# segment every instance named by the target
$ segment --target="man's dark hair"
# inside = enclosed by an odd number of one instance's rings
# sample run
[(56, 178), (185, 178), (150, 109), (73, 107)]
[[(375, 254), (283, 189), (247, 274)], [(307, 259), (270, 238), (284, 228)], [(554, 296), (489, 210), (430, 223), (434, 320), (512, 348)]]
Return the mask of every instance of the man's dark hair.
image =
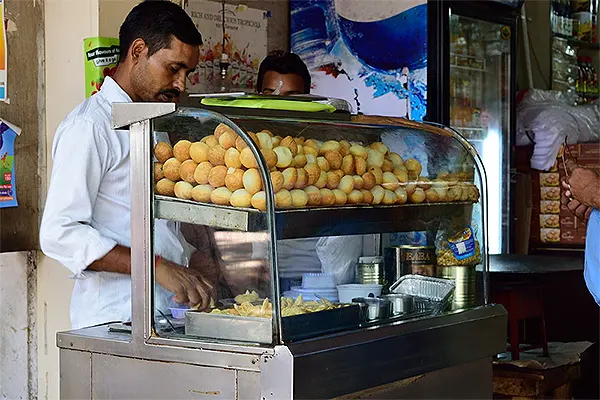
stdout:
[(301, 76), (304, 82), (304, 94), (309, 94), (311, 86), (311, 77), (306, 65), (298, 55), (281, 50), (277, 50), (270, 53), (260, 64), (257, 82), (257, 87), (259, 91), (262, 91), (264, 76), (267, 72), (272, 71), (282, 74), (295, 74)]
[(173, 36), (187, 45), (202, 45), (202, 37), (191, 19), (183, 8), (169, 1), (159, 0), (146, 0), (134, 7), (130, 12), (121, 26), (119, 34), (120, 46), (120, 60), (125, 60), (129, 49), (133, 42), (139, 38), (143, 39), (148, 48), (148, 57), (162, 49), (169, 47)]

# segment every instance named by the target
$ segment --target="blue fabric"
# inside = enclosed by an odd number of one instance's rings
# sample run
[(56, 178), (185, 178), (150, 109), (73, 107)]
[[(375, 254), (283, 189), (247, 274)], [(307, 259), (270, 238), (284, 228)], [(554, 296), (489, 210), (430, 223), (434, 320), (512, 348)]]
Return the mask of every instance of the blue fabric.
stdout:
[(588, 222), (586, 234), (585, 261), (584, 276), (587, 287), (594, 298), (598, 305), (600, 305), (600, 210), (594, 209)]

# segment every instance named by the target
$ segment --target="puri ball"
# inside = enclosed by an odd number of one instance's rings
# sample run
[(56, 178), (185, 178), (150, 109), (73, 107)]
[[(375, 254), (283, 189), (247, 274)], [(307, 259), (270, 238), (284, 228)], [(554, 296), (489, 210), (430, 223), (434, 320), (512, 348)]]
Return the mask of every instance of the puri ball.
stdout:
[(258, 138), (259, 146), (262, 149), (273, 149), (273, 143), (272, 136), (267, 133), (263, 131), (264, 132), (259, 132), (256, 134)]
[(340, 178), (338, 174), (333, 171), (329, 171), (331, 172), (327, 172), (327, 182), (326, 187), (330, 189), (335, 189), (339, 186), (340, 182)]
[(321, 198), (321, 205), (324, 206), (331, 206), (335, 204), (335, 196), (331, 190), (326, 188), (322, 188), (321, 190), (320, 188)]
[(262, 182), (259, 171), (256, 169), (249, 169), (243, 173), (243, 180), (244, 188), (252, 195), (260, 191), (262, 186)]
[(391, 205), (396, 203), (397, 199), (397, 198), (394, 192), (390, 190), (385, 189), (384, 194), (384, 196), (382, 202), (385, 205)]
[(404, 164), (403, 160), (401, 157), (401, 156), (394, 152), (390, 152), (387, 156), (387, 157), (392, 163), (394, 167), (397, 167), (405, 165)]
[(293, 207), (292, 206), (292, 199), (291, 195), (289, 191), (285, 189), (281, 190), (275, 194), (275, 202), (276, 208), (284, 209)]
[(348, 194), (354, 190), (354, 177), (351, 175), (345, 175), (340, 181), (338, 188), (347, 194)]
[(392, 162), (389, 160), (385, 159), (382, 167), (382, 171), (385, 172), (392, 172), (394, 167), (393, 166)]
[(332, 191), (334, 195), (335, 199), (335, 205), (337, 206), (341, 206), (346, 204), (348, 200), (347, 194), (343, 191), (339, 189), (333, 189)]
[(218, 139), (219, 143), (222, 148), (227, 149), (235, 147), (235, 142), (238, 136), (235, 132), (231, 131), (227, 131), (222, 134)]
[(389, 149), (384, 143), (380, 142), (375, 142), (370, 145), (370, 148), (379, 151), (382, 155), (386, 155), (389, 151)]
[(350, 155), (347, 155), (343, 157), (342, 164), (341, 168), (345, 175), (354, 175), (356, 170), (354, 156)]
[(324, 142), (322, 146), (320, 147), (319, 152), (322, 155), (329, 151), (334, 151), (339, 153), (341, 146), (339, 142), (334, 140), (331, 140)]
[(253, 154), (251, 149), (249, 147), (245, 147), (240, 153), (240, 160), (243, 166), (247, 168), (258, 168), (258, 165), (256, 159)]
[(181, 140), (177, 142), (173, 148), (173, 156), (179, 160), (181, 162), (186, 161), (184, 160), (190, 159), (190, 153), (189, 151), (192, 144), (190, 141), (186, 140)]
[(320, 189), (324, 188), (327, 184), (328, 180), (328, 176), (326, 172), (324, 171), (320, 171), (320, 174), (318, 180), (313, 185)]
[(208, 177), (210, 172), (213, 167), (211, 163), (207, 161), (200, 163), (196, 168), (194, 173), (194, 177), (195, 181), (199, 184), (207, 184), (208, 182)]
[(269, 168), (270, 169), (276, 166), (278, 159), (277, 155), (273, 150), (267, 149), (261, 149), (261, 151), (262, 155), (265, 160), (266, 163)]
[(258, 192), (252, 196), (251, 201), (251, 206), (259, 210), (264, 211), (266, 210), (266, 194), (264, 191), (260, 191)]
[(352, 145), (346, 140), (341, 140), (339, 141), (340, 147), (339, 152), (343, 157), (349, 154), (350, 154), (349, 149), (350, 149)]
[(192, 184), (196, 183), (194, 176), (195, 172), (196, 169), (198, 164), (194, 161), (190, 159), (183, 162), (180, 167), (180, 177), (182, 180)]
[(383, 166), (384, 160), (384, 155), (380, 152), (372, 148), (367, 150), (368, 151), (367, 164), (368, 168), (375, 167), (381, 168)]
[(376, 179), (374, 175), (370, 172), (367, 172), (362, 175), (363, 181), (363, 188), (369, 190), (373, 188), (376, 184)]
[(356, 189), (351, 191), (348, 195), (348, 204), (359, 204), (363, 202), (363, 197), (364, 197), (361, 191)]
[(191, 159), (197, 163), (200, 163), (208, 160), (208, 156), (209, 148), (207, 144), (200, 142), (195, 142), (190, 146), (189, 151)]
[(342, 161), (343, 159), (340, 153), (336, 151), (328, 151), (323, 154), (323, 155), (328, 162), (329, 162), (331, 169), (340, 169), (342, 165)]
[(169, 144), (165, 142), (159, 142), (155, 145), (154, 150), (154, 154), (159, 163), (163, 163), (173, 156), (173, 150), (170, 144)]
[(397, 177), (399, 182), (404, 183), (408, 182), (409, 178), (408, 179), (408, 174), (407, 170), (396, 167), (393, 171), (394, 175)]
[(309, 198), (308, 194), (303, 190), (299, 189), (295, 189), (290, 191), (290, 194), (292, 198), (292, 207), (297, 208), (301, 208), (306, 206), (308, 202)]
[(409, 178), (409, 179), (414, 180), (415, 180), (420, 176), (422, 168), (421, 164), (415, 159), (409, 159), (404, 162), (404, 165), (408, 172)]
[(364, 180), (361, 176), (357, 175), (355, 175), (353, 176), (354, 184), (354, 188), (358, 190), (363, 189), (364, 185)]
[(226, 150), (219, 145), (212, 147), (209, 150), (208, 155), (208, 159), (210, 163), (214, 166), (224, 166), (225, 164), (225, 156)]
[(366, 160), (368, 156), (368, 152), (367, 151), (363, 146), (359, 145), (352, 145), (349, 150), (350, 154), (360, 158), (362, 158)]
[(414, 192), (408, 196), (408, 198), (411, 203), (417, 204), (421, 203), (426, 200), (426, 196), (425, 191), (421, 188), (416, 188)]
[(297, 168), (301, 168), (305, 166), (307, 163), (307, 159), (305, 155), (303, 154), (297, 154), (294, 158), (294, 164)]
[(289, 167), (284, 170), (282, 174), (283, 174), (284, 179), (283, 188), (289, 190), (293, 189), (295, 185), (297, 178), (297, 169), (293, 167)]
[(380, 167), (376, 167), (372, 166), (374, 167), (369, 167), (369, 172), (370, 172), (374, 175), (375, 179), (377, 185), (381, 185), (383, 182), (383, 172)]
[(382, 180), (382, 184), (381, 184), (385, 189), (393, 191), (397, 189), (400, 185), (400, 184), (397, 177), (391, 172), (384, 172), (383, 175)]
[(191, 194), (193, 189), (193, 186), (188, 182), (182, 181), (178, 181), (180, 182), (175, 183), (174, 190), (175, 196), (181, 199), (188, 200), (192, 198)]
[(230, 204), (229, 200), (232, 194), (232, 193), (228, 188), (224, 187), (220, 187), (213, 190), (210, 197), (211, 202), (218, 205), (228, 205)]
[(179, 180), (180, 178), (179, 170), (182, 163), (177, 159), (173, 157), (167, 160), (163, 165), (163, 172), (165, 177), (174, 182)]
[(215, 136), (213, 135), (209, 135), (201, 139), (201, 142), (205, 143), (209, 148), (211, 148), (219, 145), (219, 143)]
[(215, 137), (217, 140), (225, 133), (234, 133), (233, 129), (231, 128), (227, 125), (223, 123), (220, 123), (215, 129), (213, 133)]
[(157, 194), (167, 196), (171, 196), (171, 197), (175, 196), (175, 190), (174, 192), (175, 183), (167, 178), (163, 178), (156, 183), (155, 190)]
[(211, 194), (214, 189), (213, 187), (207, 184), (201, 184), (203, 185), (198, 185), (193, 188), (191, 194), (192, 198), (196, 201), (206, 203), (210, 202), (210, 200)]
[(363, 195), (363, 202), (366, 204), (372, 204), (373, 202), (374, 197), (370, 190), (364, 189), (362, 189), (360, 190)]
[(385, 193), (385, 189), (378, 185), (375, 185), (371, 190), (371, 192), (373, 196), (373, 200), (371, 204), (376, 205), (381, 204), (383, 200)]
[(228, 168), (241, 168), (242, 164), (240, 160), (240, 153), (236, 148), (232, 147), (226, 150), (224, 158), (225, 164)]
[(243, 189), (239, 189), (232, 193), (229, 199), (231, 205), (235, 207), (240, 207), (247, 208), (251, 206), (251, 202), (252, 196), (247, 190)]
[(279, 144), (279, 146), (281, 146), (288, 147), (291, 151), (293, 156), (296, 156), (298, 153), (298, 145), (295, 141), (291, 136), (286, 136), (288, 137), (283, 138)]
[(294, 186), (295, 189), (304, 189), (307, 185), (308, 187), (308, 175), (306, 171), (302, 168), (297, 168), (297, 177), (296, 182)]
[(277, 162), (276, 166), (279, 168), (286, 168), (291, 165), (293, 157), (291, 150), (287, 147), (281, 146), (276, 147), (272, 150), (277, 154)]
[(225, 185), (225, 178), (227, 174), (227, 167), (223, 166), (224, 165), (220, 165), (212, 168), (209, 173), (208, 178), (208, 183), (215, 188), (219, 188)]
[(163, 165), (163, 163), (157, 162), (155, 162), (153, 171), (154, 181), (157, 182), (161, 179), (164, 178)]
[(225, 185), (229, 190), (233, 192), (244, 187), (243, 183), (243, 179), (244, 171), (241, 169), (237, 169), (229, 168), (225, 177)]
[(361, 158), (355, 156), (355, 166), (356, 172), (357, 174), (362, 176), (366, 171), (367, 173), (367, 163), (366, 159)]
[(394, 192), (397, 198), (396, 204), (404, 204), (406, 203), (408, 199), (408, 195), (406, 189), (403, 187), (398, 187)]
[(309, 186), (304, 189), (308, 196), (308, 201), (307, 205), (310, 206), (319, 206), (321, 203), (321, 193), (319, 189), (317, 187), (313, 186)]
[(280, 191), (283, 187), (284, 183), (284, 178), (283, 174), (279, 171), (272, 171), (270, 174), (273, 187), (273, 192), (276, 193)]

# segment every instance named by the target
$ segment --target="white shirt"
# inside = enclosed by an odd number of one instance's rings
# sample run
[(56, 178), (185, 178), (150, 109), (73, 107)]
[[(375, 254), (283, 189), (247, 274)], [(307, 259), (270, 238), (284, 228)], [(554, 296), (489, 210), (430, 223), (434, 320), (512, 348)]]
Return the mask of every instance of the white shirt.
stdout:
[[(131, 317), (131, 280), (129, 275), (85, 270), (88, 266), (105, 255), (117, 245), (130, 247), (130, 147), (129, 130), (111, 130), (111, 104), (117, 102), (131, 102), (130, 98), (113, 79), (107, 76), (100, 91), (80, 104), (66, 117), (57, 130), (52, 149), (53, 169), (40, 231), (40, 242), (42, 250), (46, 255), (57, 260), (70, 270), (76, 280), (71, 301), (71, 320), (73, 329), (114, 321), (129, 321)], [(171, 221), (155, 220), (155, 252), (166, 259), (181, 265), (187, 266), (191, 250), (180, 233), (178, 224)], [(173, 294), (156, 285), (156, 307), (165, 310)]]

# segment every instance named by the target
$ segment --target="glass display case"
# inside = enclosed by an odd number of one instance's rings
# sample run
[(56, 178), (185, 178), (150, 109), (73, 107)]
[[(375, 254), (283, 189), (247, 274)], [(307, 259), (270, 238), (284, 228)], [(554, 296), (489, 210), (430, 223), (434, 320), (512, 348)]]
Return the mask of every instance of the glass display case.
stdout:
[[(170, 308), (159, 284), (154, 289), (153, 319), (157, 336), (173, 338), (206, 338), (271, 344), (309, 338), (324, 334), (390, 323), (414, 317), (413, 312), (362, 322), (359, 304), (339, 306), (326, 300), (285, 297), (278, 278), (284, 265), (286, 270), (302, 271), (303, 251), (297, 248), (297, 260), (290, 254), (292, 265), (278, 257), (277, 248), (290, 240), (352, 235), (377, 235), (404, 232), (424, 232), (429, 238), (424, 247), (438, 244), (437, 255), (444, 251), (441, 243), (465, 229), (473, 233), (473, 254), (469, 255), (471, 269), (486, 260), (485, 224), (481, 210), (480, 194), (485, 186), (471, 149), (459, 136), (437, 127), (417, 128), (256, 117), (224, 117), (211, 111), (193, 108), (180, 108), (176, 112), (152, 121), (155, 162), (155, 183), (151, 199), (154, 221), (154, 257), (167, 251), (156, 241), (163, 226), (171, 220), (184, 224), (186, 232), (201, 227), (185, 239), (193, 247), (199, 235), (213, 236), (210, 240), (229, 257), (208, 261), (217, 271), (203, 271), (204, 258), (190, 258), (202, 276), (216, 286), (214, 297), (190, 311), (175, 303)], [(349, 239), (330, 251), (354, 252), (350, 247), (356, 240)], [(140, 192), (149, 192), (153, 182), (136, 182)], [(185, 318), (170, 320), (168, 310), (185, 312)], [(352, 260), (343, 275), (352, 277), (356, 260)], [(443, 266), (469, 265), (456, 259)], [(334, 284), (359, 283), (349, 278)], [(318, 242), (299, 240), (309, 246), (318, 246)], [(438, 277), (434, 266), (426, 275)], [(312, 273), (326, 272), (305, 266)], [(420, 317), (427, 317), (427, 312), (418, 310)], [(328, 272), (331, 265), (321, 265)], [(202, 247), (208, 240), (199, 239)], [(322, 296), (330, 293), (323, 287)], [(390, 283), (401, 277), (397, 274)]]
[[(468, 368), (461, 379), (472, 380), (475, 368), (491, 386), (491, 356), (504, 348), (506, 314), (502, 308), (488, 303), (487, 272), (486, 182), (483, 167), (473, 147), (452, 129), (409, 122), (391, 124), (328, 120), (306, 117), (253, 116), (251, 111), (225, 114), (197, 107), (177, 107), (172, 104), (119, 104), (113, 106), (114, 128), (128, 126), (131, 134), (132, 316), (130, 333), (101, 330), (59, 334), (58, 344), (66, 352), (73, 349), (144, 358), (152, 369), (160, 362), (188, 363), (205, 366), (222, 378), (234, 369), (234, 387), (247, 397), (274, 398), (323, 398), (347, 394), (446, 368)], [(166, 262), (189, 268), (198, 280), (197, 293), (174, 294), (164, 289), (156, 264)], [(101, 394), (120, 395), (120, 375), (107, 372)], [(486, 389), (456, 384), (440, 383), (485, 396)], [(66, 387), (76, 387), (74, 378), (64, 378)], [(475, 267), (483, 272), (475, 285)], [(413, 237), (423, 235), (416, 245)], [(347, 379), (359, 375), (365, 379)]]

